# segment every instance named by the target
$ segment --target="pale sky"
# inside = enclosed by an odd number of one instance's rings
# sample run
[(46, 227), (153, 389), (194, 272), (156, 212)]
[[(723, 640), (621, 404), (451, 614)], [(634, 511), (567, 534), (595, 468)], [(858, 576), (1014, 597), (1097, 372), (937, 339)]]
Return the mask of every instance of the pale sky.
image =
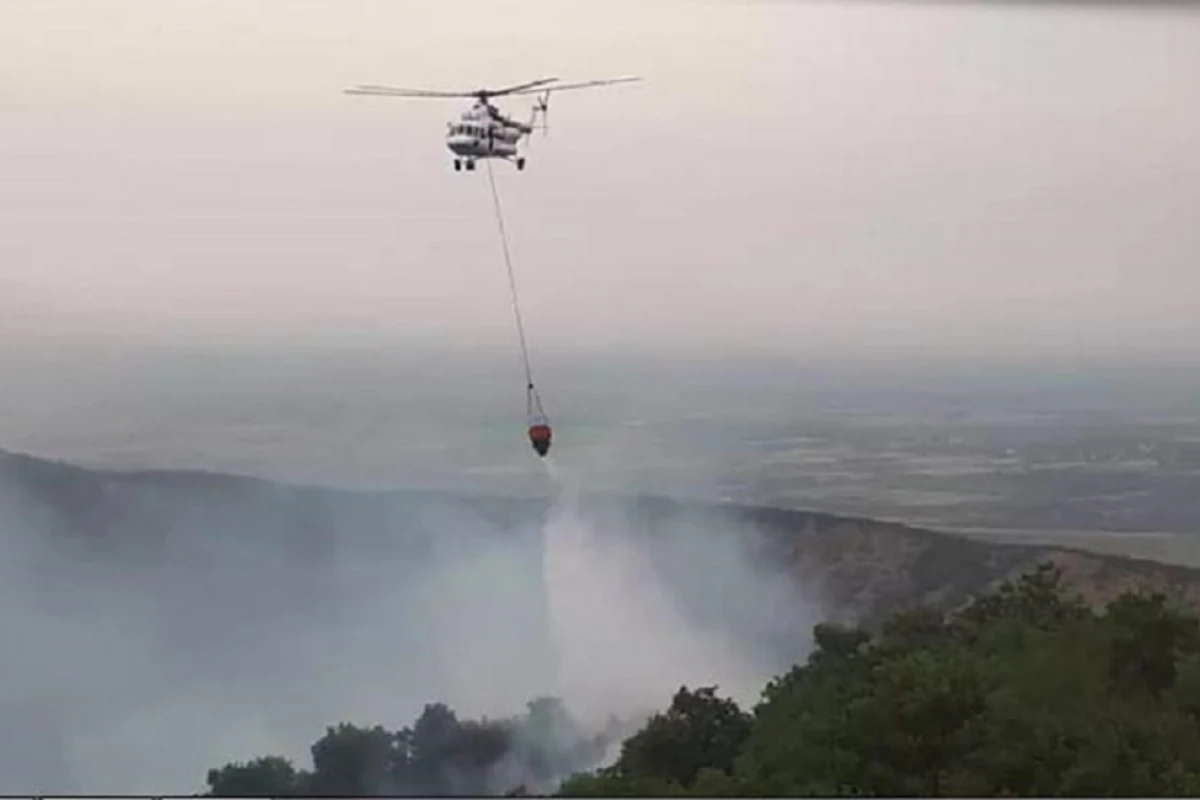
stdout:
[[(455, 0), (3, 0), (0, 19), (0, 331), (11, 342), (30, 336), (220, 337), (229, 342), (354, 334), (490, 345), (515, 337), (485, 173), (454, 173), (443, 139), (445, 124), (466, 106), (458, 101), (352, 97), (339, 92), (355, 82), (466, 90), (552, 76), (575, 80), (637, 74), (644, 83), (561, 94), (551, 101), (549, 137), (533, 139), (525, 172), (497, 164), (530, 337), (537, 347), (665, 347), (1045, 353), (1135, 348), (1156, 351), (1200, 347), (1200, 13), (1184, 9), (1135, 10), (1080, 4), (790, 2), (786, 0)], [(500, 106), (524, 118), (530, 103), (519, 97)]]

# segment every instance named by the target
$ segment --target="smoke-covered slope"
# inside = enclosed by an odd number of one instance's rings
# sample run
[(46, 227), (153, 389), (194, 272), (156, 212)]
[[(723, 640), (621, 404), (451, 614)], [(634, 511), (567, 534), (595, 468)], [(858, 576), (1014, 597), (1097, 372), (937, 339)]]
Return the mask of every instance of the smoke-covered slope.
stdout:
[(806, 654), (812, 624), (829, 617), (868, 617), (917, 600), (949, 605), (1049, 554), (1094, 598), (1141, 581), (1190, 598), (1197, 590), (1196, 574), (1146, 563), (1036, 548), (1000, 546), (884, 523), (781, 510), (683, 504), (663, 499), (587, 496), (571, 476), (559, 476), (542, 498), (514, 500), (422, 492), (361, 493), (278, 485), (263, 480), (195, 473), (93, 471), (18, 455), (0, 454), (0, 643), (0, 792), (192, 792), (207, 767), (261, 752), (306, 759), (306, 748), (335, 720), (404, 725), (428, 702), (443, 701), (469, 716), (512, 714), (537, 695), (558, 695), (586, 723), (661, 707), (678, 685), (712, 683), (748, 702), (766, 679)]

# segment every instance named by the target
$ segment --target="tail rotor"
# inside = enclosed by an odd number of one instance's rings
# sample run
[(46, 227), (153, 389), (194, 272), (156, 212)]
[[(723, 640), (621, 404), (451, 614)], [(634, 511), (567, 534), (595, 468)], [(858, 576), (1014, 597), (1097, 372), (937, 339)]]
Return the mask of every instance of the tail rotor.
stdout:
[(548, 103), (551, 92), (547, 91), (540, 94), (536, 99), (535, 116), (540, 113), (542, 117), (542, 122), (541, 127), (544, 137), (548, 132)]
[[(539, 94), (536, 98), (532, 111), (526, 138), (528, 143), (532, 142), (534, 131), (539, 128), (543, 130), (543, 136), (547, 135), (548, 127), (547, 117), (550, 92), (548, 91)], [(539, 125), (539, 114), (541, 117), (541, 121)]]

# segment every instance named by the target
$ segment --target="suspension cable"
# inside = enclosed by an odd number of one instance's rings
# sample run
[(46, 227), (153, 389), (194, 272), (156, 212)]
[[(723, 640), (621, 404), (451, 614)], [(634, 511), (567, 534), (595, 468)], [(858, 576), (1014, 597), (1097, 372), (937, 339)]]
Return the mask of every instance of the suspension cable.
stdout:
[(519, 302), (515, 276), (498, 190), (496, 184), (490, 159), (484, 159), (488, 177), (498, 226), (511, 294), (511, 301), (518, 333), (528, 391), (533, 395), (534, 385), (529, 354)]

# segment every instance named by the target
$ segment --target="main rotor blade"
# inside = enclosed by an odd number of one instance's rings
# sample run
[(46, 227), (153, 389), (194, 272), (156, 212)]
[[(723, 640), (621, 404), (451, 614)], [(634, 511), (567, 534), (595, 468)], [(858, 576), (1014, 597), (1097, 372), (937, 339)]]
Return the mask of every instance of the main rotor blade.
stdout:
[(498, 96), (523, 93), (527, 90), (560, 80), (557, 78), (544, 78), (497, 90), (481, 90), (489, 96)]
[(600, 86), (641, 80), (640, 76), (596, 80), (550, 86), (545, 85), (556, 82), (559, 78), (545, 78), (495, 90), (482, 89), (473, 91), (459, 92), (402, 88), (378, 85), (361, 85), (343, 90), (344, 94), (421, 98), (454, 98), (493, 97), (509, 95), (521, 95)]
[(343, 90), (344, 94), (408, 97), (441, 98), (468, 98), (477, 96), (477, 92), (450, 92), (430, 90), (413, 90), (394, 87), (373, 85), (360, 85), (356, 87)]
[(347, 94), (407, 97), (440, 98), (453, 98), (492, 97), (523, 92), (558, 80), (558, 78), (544, 78), (497, 90), (486, 89), (480, 89), (472, 91), (452, 92), (435, 90), (409, 89), (388, 86), (372, 85), (362, 85), (342, 91)]
[(633, 76), (611, 79), (605, 79), (581, 82), (544, 87), (535, 91), (529, 90), (515, 91), (510, 94), (516, 94), (547, 93), (562, 90), (583, 88), (642, 80), (640, 77)]

